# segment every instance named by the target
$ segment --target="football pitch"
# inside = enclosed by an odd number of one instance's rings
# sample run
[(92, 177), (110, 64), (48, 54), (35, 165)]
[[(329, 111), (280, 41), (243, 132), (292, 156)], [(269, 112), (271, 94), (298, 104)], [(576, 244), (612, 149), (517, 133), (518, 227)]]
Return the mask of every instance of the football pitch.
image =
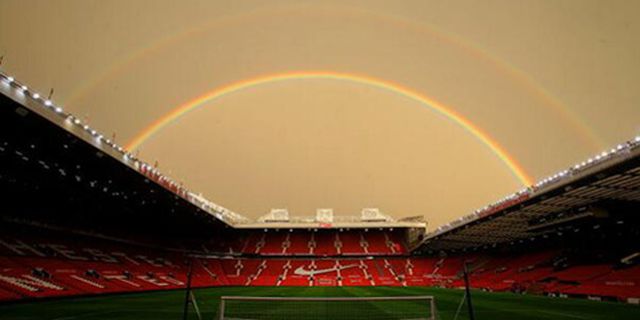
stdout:
[[(8, 304), (0, 305), (0, 320), (46, 319), (53, 320), (160, 319), (182, 319), (184, 291), (167, 291), (94, 297), (62, 299), (36, 302)], [(640, 319), (640, 307), (619, 303), (598, 302), (578, 299), (547, 298), (547, 297), (473, 291), (472, 295), (477, 320), (528, 319)], [(217, 316), (219, 297), (226, 296), (360, 297), (423, 295), (435, 296), (439, 320), (453, 320), (464, 293), (460, 290), (414, 287), (405, 288), (399, 287), (221, 287), (219, 288), (197, 289), (194, 293), (203, 319), (211, 320)], [(368, 302), (348, 311), (338, 306), (331, 311), (330, 319), (386, 319), (384, 307)], [(278, 310), (282, 302), (261, 305), (260, 319), (280, 319)], [(309, 306), (303, 306), (310, 319), (317, 319), (321, 312)], [(469, 319), (464, 305), (462, 311), (457, 319)], [(191, 307), (189, 319), (198, 319)], [(402, 304), (397, 304), (393, 308), (405, 308)], [(307, 319), (306, 315), (297, 319)], [(329, 305), (321, 308), (333, 308)], [(389, 319), (398, 319), (391, 315)]]

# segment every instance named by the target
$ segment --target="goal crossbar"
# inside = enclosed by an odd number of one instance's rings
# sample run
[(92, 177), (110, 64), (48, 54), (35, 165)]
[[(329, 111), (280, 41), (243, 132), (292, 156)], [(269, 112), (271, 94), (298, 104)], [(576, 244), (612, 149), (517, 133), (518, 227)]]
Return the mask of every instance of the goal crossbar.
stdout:
[[(374, 303), (379, 302), (412, 302), (425, 301), (425, 311), (424, 318), (414, 318), (419, 319), (436, 320), (436, 314), (435, 298), (432, 296), (423, 295), (419, 296), (386, 296), (364, 297), (276, 297), (272, 296), (268, 297), (262, 296), (224, 296), (220, 297), (218, 320), (233, 319), (245, 319), (227, 315), (227, 309), (230, 303), (240, 303), (263, 302), (268, 303), (263, 306), (265, 312), (276, 303), (282, 303), (291, 302), (296, 303), (329, 302), (370, 302)], [(389, 319), (405, 319), (401, 317), (389, 317)], [(310, 313), (313, 313), (313, 310), (306, 310)], [(277, 316), (274, 316), (274, 319), (281, 319)], [(242, 309), (250, 308), (245, 305)], [(307, 305), (301, 308), (310, 307)], [(266, 318), (262, 316), (260, 319)]]
[(224, 300), (232, 300), (277, 301), (380, 301), (403, 300), (433, 300), (433, 296), (389, 296), (381, 297), (383, 296), (375, 297), (273, 297), (245, 296), (223, 296), (219, 299)]

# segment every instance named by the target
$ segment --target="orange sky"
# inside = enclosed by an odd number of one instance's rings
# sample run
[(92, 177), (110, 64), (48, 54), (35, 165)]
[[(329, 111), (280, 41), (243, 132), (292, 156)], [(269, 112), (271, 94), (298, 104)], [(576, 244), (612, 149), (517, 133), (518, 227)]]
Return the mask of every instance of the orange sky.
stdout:
[[(260, 1), (0, 1), (0, 55), (5, 55), (3, 69), (42, 92), (55, 88), (54, 100), (109, 135), (115, 131), (118, 142), (124, 145), (152, 122), (192, 99), (230, 84), (270, 74), (312, 71), (351, 73), (392, 82), (451, 107), (499, 143), (535, 179), (563, 169), (603, 149), (640, 133), (640, 41), (640, 24), (634, 14), (640, 11), (640, 1)], [(216, 202), (253, 218), (276, 208), (288, 208), (294, 215), (311, 215), (318, 207), (333, 207), (338, 214), (354, 215), (364, 207), (376, 207), (395, 216), (425, 215), (433, 226), (441, 225), (522, 187), (504, 163), (485, 145), (458, 124), (406, 96), (366, 84), (324, 79), (293, 80), (248, 87), (208, 102), (163, 128), (139, 147), (140, 156), (150, 162), (159, 161), (161, 170)]]

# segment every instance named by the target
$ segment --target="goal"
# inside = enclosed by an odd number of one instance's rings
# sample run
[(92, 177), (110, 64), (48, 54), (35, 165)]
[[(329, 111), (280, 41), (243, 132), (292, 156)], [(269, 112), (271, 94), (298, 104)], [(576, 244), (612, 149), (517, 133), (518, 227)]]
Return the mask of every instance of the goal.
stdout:
[(224, 296), (220, 298), (219, 311), (216, 320), (338, 320), (342, 319), (359, 320), (437, 320), (436, 304), (433, 296), (402, 296), (380, 297), (260, 297), (234, 296)]

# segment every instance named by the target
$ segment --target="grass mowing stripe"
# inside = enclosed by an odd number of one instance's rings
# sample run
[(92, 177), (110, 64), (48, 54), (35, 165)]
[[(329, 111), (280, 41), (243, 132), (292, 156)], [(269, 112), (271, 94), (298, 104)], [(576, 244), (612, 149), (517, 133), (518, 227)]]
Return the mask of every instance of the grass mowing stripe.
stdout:
[[(133, 294), (53, 300), (49, 301), (0, 305), (0, 319), (23, 320), (51, 320), (57, 318), (65, 318), (71, 320), (109, 320), (114, 319), (135, 320), (174, 320), (180, 317), (185, 291), (168, 291), (166, 292), (140, 293)], [(625, 320), (640, 319), (640, 307), (628, 304), (599, 302), (585, 300), (552, 298), (537, 296), (518, 295), (509, 293), (490, 293), (473, 290), (474, 304), (479, 319), (505, 320), (510, 319), (528, 320), (536, 319), (559, 320), (574, 320), (578, 319), (593, 320), (616, 319)], [(195, 293), (204, 319), (213, 319), (217, 311), (219, 297), (223, 295), (294, 296), (364, 296), (435, 295), (439, 314), (443, 320), (451, 320), (462, 295), (461, 290), (420, 287), (231, 287), (219, 287), (206, 289), (196, 289)], [(197, 319), (191, 309), (189, 319)], [(467, 318), (460, 316), (459, 320)], [(278, 313), (274, 311), (272, 316)]]
[[(386, 314), (389, 319), (404, 319), (408, 317), (418, 319), (422, 317), (426, 318), (429, 316), (430, 308), (427, 301), (403, 301), (399, 300), (397, 301), (384, 301), (368, 302), (368, 305), (378, 310), (382, 314)], [(371, 289), (364, 287), (350, 287), (346, 290), (353, 296), (356, 297), (379, 296), (394, 296), (394, 294), (389, 294), (389, 288), (379, 287), (376, 292), (372, 292)], [(411, 295), (409, 294), (401, 294), (404, 295)]]

